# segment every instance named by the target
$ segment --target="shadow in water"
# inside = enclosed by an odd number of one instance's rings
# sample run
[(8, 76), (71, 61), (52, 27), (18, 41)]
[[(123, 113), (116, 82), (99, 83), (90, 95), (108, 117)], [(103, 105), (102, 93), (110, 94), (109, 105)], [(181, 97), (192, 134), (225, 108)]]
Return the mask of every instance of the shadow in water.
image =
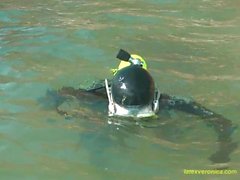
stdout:
[[(119, 127), (124, 128), (125, 131), (135, 134), (142, 130), (142, 128), (153, 128), (156, 135), (169, 141), (175, 141), (182, 133), (181, 127), (177, 126), (173, 120), (171, 124), (171, 117), (167, 115), (171, 111), (180, 111), (200, 117), (205, 124), (210, 127), (216, 132), (217, 136), (218, 150), (209, 157), (209, 160), (214, 164), (219, 164), (228, 163), (230, 160), (230, 155), (237, 147), (237, 143), (232, 140), (232, 134), (237, 127), (232, 122), (221, 115), (217, 114), (193, 101), (186, 100), (172, 96), (162, 94), (160, 98), (160, 110), (157, 116), (150, 118), (142, 119), (126, 118), (122, 119), (117, 117), (107, 118), (107, 107), (108, 103), (105, 89), (100, 89), (100, 91), (89, 91), (81, 89), (76, 89), (69, 87), (65, 87), (57, 91), (47, 91), (46, 96), (40, 100), (42, 105), (48, 108), (54, 108), (60, 114), (68, 118), (86, 118), (88, 122), (92, 122), (101, 125), (101, 131), (97, 131), (94, 133), (87, 132), (81, 135), (81, 140), (86, 141), (97, 141), (97, 146), (89, 147), (93, 154), (97, 154), (114, 145), (116, 147), (126, 146), (125, 142), (127, 132), (124, 136), (113, 136), (116, 138), (120, 138), (116, 141), (112, 141), (112, 134), (120, 133), (118, 130)], [(84, 143), (87, 144), (96, 144), (94, 143)], [(100, 133), (104, 131), (104, 135)], [(107, 132), (108, 136), (105, 136)]]

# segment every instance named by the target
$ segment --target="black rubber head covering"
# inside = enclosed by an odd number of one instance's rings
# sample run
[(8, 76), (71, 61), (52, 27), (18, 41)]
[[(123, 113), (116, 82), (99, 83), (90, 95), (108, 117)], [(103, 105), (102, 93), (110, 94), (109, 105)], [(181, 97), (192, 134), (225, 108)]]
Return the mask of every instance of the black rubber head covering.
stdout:
[(130, 65), (118, 71), (116, 75), (114, 77), (112, 81), (111, 91), (112, 91), (113, 100), (118, 104), (122, 106), (143, 106), (147, 105), (153, 101), (155, 87), (154, 86), (154, 82), (150, 74), (144, 69), (137, 65)]

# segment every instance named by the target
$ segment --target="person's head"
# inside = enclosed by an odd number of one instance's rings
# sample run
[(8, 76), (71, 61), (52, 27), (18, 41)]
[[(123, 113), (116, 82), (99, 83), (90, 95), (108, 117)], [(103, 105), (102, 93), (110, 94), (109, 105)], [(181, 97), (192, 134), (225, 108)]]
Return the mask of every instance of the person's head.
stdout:
[(129, 116), (145, 117), (154, 115), (155, 111), (154, 105), (155, 95), (155, 87), (153, 79), (147, 70), (138, 65), (132, 65), (125, 67), (118, 71), (113, 78), (111, 83), (111, 87), (109, 89), (110, 96), (110, 101), (112, 101), (109, 105), (114, 107), (109, 107), (110, 112), (109, 113), (110, 115)]

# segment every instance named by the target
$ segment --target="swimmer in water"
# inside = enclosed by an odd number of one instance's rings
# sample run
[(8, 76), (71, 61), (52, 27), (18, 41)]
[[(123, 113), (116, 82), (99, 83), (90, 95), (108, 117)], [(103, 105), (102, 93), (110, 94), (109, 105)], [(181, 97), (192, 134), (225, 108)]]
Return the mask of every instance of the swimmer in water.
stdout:
[(230, 161), (229, 155), (233, 150), (237, 148), (237, 144), (232, 141), (231, 135), (236, 128), (231, 121), (223, 117), (222, 115), (215, 113), (195, 102), (186, 100), (160, 92), (155, 86), (153, 78), (148, 71), (146, 61), (140, 56), (136, 55), (132, 55), (121, 49), (117, 55), (117, 58), (121, 60), (121, 61), (117, 69), (113, 69), (113, 77), (111, 81), (106, 79), (100, 83), (94, 84), (90, 89), (76, 89), (69, 87), (64, 87), (57, 92), (58, 96), (61, 100), (56, 103), (56, 109), (59, 114), (67, 115), (68, 113), (59, 108), (68, 95), (75, 97), (81, 101), (89, 102), (98, 98), (103, 100), (104, 104), (108, 110), (108, 116), (133, 117), (137, 118), (157, 116), (165, 109), (169, 110), (174, 109), (178, 110), (201, 117), (206, 124), (213, 127), (213, 128), (217, 134), (219, 146), (219, 150), (209, 157), (210, 160), (215, 163), (225, 163)]

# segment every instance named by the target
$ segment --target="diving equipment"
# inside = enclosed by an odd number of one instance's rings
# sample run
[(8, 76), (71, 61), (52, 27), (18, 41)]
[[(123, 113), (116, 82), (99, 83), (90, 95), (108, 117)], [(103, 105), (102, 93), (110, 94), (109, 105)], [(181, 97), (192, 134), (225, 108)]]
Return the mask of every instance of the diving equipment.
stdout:
[(111, 86), (109, 86), (108, 82), (109, 81), (105, 80), (105, 85), (108, 97), (109, 103), (108, 109), (109, 111), (109, 116), (119, 115), (120, 116), (126, 116), (145, 117), (152, 116), (159, 110), (159, 105), (158, 101), (160, 96), (159, 90), (155, 90), (155, 87), (153, 79), (147, 70), (143, 68), (138, 64), (132, 64), (129, 66), (127, 66), (121, 69), (116, 73), (111, 82)]

